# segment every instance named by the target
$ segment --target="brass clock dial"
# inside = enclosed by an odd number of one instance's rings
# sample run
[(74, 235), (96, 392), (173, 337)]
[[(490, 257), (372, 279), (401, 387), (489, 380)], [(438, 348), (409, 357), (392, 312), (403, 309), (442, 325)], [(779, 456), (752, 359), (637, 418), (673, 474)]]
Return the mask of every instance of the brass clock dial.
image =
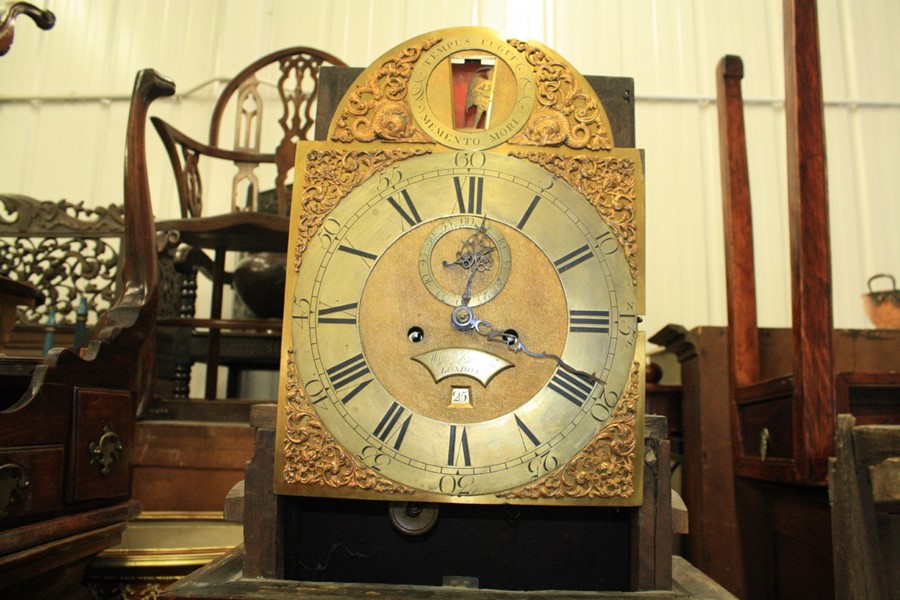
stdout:
[[(642, 191), (639, 152), (604, 148), (607, 128), (597, 102), (577, 111), (566, 148), (541, 148), (539, 131), (565, 117), (537, 104), (539, 96), (534, 61), (547, 56), (487, 35), (486, 30), (465, 28), (432, 38), (424, 35), (374, 72), (367, 71), (332, 125), (331, 141), (299, 144), (291, 245), (297, 260), (287, 279), (278, 442), (275, 489), (278, 493), (437, 502), (639, 504), (641, 500), (641, 336), (637, 327), (642, 306), (639, 235)], [(461, 74), (468, 77), (470, 112), (440, 106), (445, 82)], [(387, 87), (398, 73), (408, 76), (407, 103), (368, 98), (383, 71)], [(589, 95), (564, 93), (569, 100)]]

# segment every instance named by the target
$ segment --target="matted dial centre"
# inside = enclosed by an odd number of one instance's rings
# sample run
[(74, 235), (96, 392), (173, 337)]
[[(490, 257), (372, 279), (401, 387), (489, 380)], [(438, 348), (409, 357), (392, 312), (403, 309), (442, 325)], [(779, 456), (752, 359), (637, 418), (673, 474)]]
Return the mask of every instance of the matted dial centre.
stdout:
[[(557, 363), (512, 352), (502, 341), (492, 341), (474, 331), (459, 331), (450, 324), (455, 305), (437, 296), (416, 265), (433, 232), (446, 230), (431, 248), (429, 260), (436, 281), (460, 298), (470, 275), (467, 271), (442, 266), (453, 261), (463, 241), (474, 232), (473, 228), (457, 227), (459, 215), (424, 223), (401, 236), (381, 256), (366, 280), (359, 307), (359, 335), (371, 371), (397, 401), (416, 413), (450, 423), (473, 423), (486, 421), (514, 411), (540, 391), (553, 374)], [(477, 273), (472, 281), (473, 295), (497, 288), (484, 303), (474, 307), (477, 319), (491, 323), (497, 330), (514, 329), (532, 348), (559, 355), (563, 352), (567, 335), (568, 309), (563, 289), (552, 263), (529, 238), (510, 226), (487, 220), (513, 260), (504, 270), (502, 286), (495, 286), (500, 268)], [(425, 363), (442, 356), (453, 357), (445, 367), (456, 371), (441, 372), (442, 365), (426, 367)], [(408, 332), (417, 327), (423, 331), (420, 341), (412, 342)], [(451, 401), (462, 390), (467, 390), (468, 401), (464, 403)], [(487, 377), (481, 370), (491, 361), (499, 365)], [(536, 292), (535, 281), (540, 281), (540, 293)], [(482, 220), (469, 218), (477, 225)]]

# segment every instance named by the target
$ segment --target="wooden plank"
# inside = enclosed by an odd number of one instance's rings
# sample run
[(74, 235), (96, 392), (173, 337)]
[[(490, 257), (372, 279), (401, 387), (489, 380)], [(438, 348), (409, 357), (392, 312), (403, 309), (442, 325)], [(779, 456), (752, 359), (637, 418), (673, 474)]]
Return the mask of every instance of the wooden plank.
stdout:
[(720, 151), (725, 247), (727, 310), (729, 327), (728, 350), (731, 363), (735, 368), (730, 372), (734, 388), (745, 386), (760, 380), (760, 359), (756, 297), (752, 218), (741, 83), (744, 72), (740, 57), (728, 55), (722, 58), (718, 64), (716, 77)]
[(0, 541), (0, 555), (10, 554), (21, 550), (27, 547), (48, 543), (60, 538), (83, 532), (106, 527), (112, 524), (123, 522), (137, 517), (141, 510), (140, 504), (132, 500), (127, 502), (108, 507), (78, 513), (23, 526), (3, 531)]
[(643, 502), (632, 519), (631, 590), (649, 590), (672, 589), (672, 545), (673, 541), (670, 466), (670, 443), (667, 437), (667, 425), (664, 417), (649, 414), (645, 420)]
[[(139, 421), (136, 427), (136, 439), (133, 460), (133, 478), (132, 497), (140, 500), (146, 511), (221, 511), (227, 494), (234, 484), (244, 478), (245, 465), (253, 453), (254, 430), (245, 424), (219, 423), (196, 423), (165, 421)], [(203, 494), (196, 493), (198, 484), (203, 486)]]
[(692, 564), (739, 597), (747, 597), (744, 570), (744, 562), (738, 527), (732, 451), (732, 427), (728, 396), (727, 329), (722, 327), (700, 327), (689, 332), (677, 325), (669, 325), (649, 338), (651, 342), (661, 345), (677, 356), (681, 367), (683, 402), (682, 406), (684, 447), (682, 470), (682, 494), (689, 511), (690, 531), (683, 540), (684, 557)]
[(673, 557), (674, 590), (660, 590), (637, 592), (570, 592), (557, 590), (529, 592), (469, 589), (458, 587), (401, 586), (382, 584), (333, 583), (315, 583), (280, 580), (247, 578), (242, 572), (243, 549), (239, 547), (234, 552), (178, 581), (157, 597), (161, 600), (183, 600), (205, 598), (232, 598), (277, 600), (292, 598), (303, 598), (307, 600), (357, 600), (361, 598), (390, 598), (396, 600), (601, 600), (613, 599), (668, 600), (695, 598), (709, 600), (734, 600), (735, 597), (704, 574), (679, 557)]
[(255, 452), (246, 470), (244, 494), (245, 499), (244, 516), (244, 544), (247, 552), (244, 564), (244, 573), (249, 577), (283, 578), (284, 574), (284, 522), (282, 506), (282, 499), (274, 494), (273, 473), (275, 442), (275, 428), (259, 428), (256, 432), (256, 443)]
[(793, 373), (795, 380), (795, 446), (798, 458), (798, 476), (809, 482), (825, 482), (827, 457), (834, 454), (833, 438), (835, 418), (833, 382), (831, 269), (823, 104), (816, 4), (815, 0), (784, 0), (785, 90), (786, 106), (788, 195), (792, 289)]
[(887, 579), (879, 550), (877, 527), (865, 465), (861, 469), (854, 442), (854, 431), (855, 419), (850, 415), (843, 414), (838, 416), (836, 443), (836, 457), (829, 462), (829, 493), (831, 505), (835, 586), (835, 596), (839, 599), (862, 598), (889, 598)]

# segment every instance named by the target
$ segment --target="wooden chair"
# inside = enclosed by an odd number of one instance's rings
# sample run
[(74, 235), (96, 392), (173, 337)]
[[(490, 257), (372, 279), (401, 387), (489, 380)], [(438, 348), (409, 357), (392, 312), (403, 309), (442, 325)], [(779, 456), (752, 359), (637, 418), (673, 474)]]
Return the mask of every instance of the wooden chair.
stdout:
[[(174, 397), (188, 398), (190, 366), (196, 360), (207, 364), (205, 399), (217, 398), (218, 365), (229, 366), (229, 397), (236, 396), (239, 371), (245, 368), (279, 368), (281, 292), (273, 294), (278, 311), (256, 307), (263, 318), (222, 318), (224, 286), (232, 281), (232, 274), (226, 270), (226, 253), (285, 253), (290, 202), (289, 173), (294, 165), (296, 140), (309, 139), (314, 125), (313, 112), (318, 92), (318, 69), (323, 65), (344, 65), (338, 58), (313, 48), (293, 47), (267, 54), (241, 71), (226, 86), (213, 109), (208, 143), (198, 142), (159, 118), (152, 119), (168, 153), (174, 172), (181, 208), (181, 218), (157, 222), (157, 230), (166, 233), (167, 249), (183, 243), (196, 251), (181, 251), (175, 263), (188, 280), (183, 285), (178, 317), (161, 319), (160, 325), (179, 328), (174, 344), (177, 365)], [(200, 168), (201, 158), (234, 164), (229, 213), (204, 215), (204, 199)], [(212, 284), (211, 302), (208, 319), (195, 317), (196, 275), (199, 271), (210, 277)], [(230, 122), (230, 106), (235, 110), (232, 148), (222, 134)], [(270, 190), (261, 189), (259, 172), (267, 169), (273, 177)], [(212, 251), (212, 258), (196, 253), (197, 249)], [(258, 304), (245, 295), (245, 303), (253, 307)], [(276, 109), (271, 121), (266, 120), (271, 108)], [(191, 347), (189, 354), (177, 349)], [(270, 133), (274, 141), (264, 140)]]
[(744, 69), (739, 57), (727, 56), (718, 64), (717, 77), (725, 236), (728, 320), (727, 345), (735, 494), (748, 595), (789, 596), (799, 591), (798, 580), (787, 573), (793, 570), (808, 571), (802, 594), (819, 597), (833, 595), (833, 571), (828, 561), (832, 542), (826, 488), (829, 457), (834, 455), (838, 412), (861, 412), (868, 422), (899, 422), (900, 404), (897, 400), (900, 341), (899, 332), (863, 332), (832, 329), (831, 271), (822, 90), (815, 0), (784, 0), (784, 20), (789, 219), (792, 303), (792, 327), (788, 330), (762, 330), (757, 327), (751, 207), (740, 82)]
[(739, 57), (727, 56), (718, 64), (718, 87), (721, 161), (725, 226), (727, 299), (729, 331), (729, 360), (736, 419), (734, 444), (737, 475), (794, 483), (825, 483), (827, 457), (832, 456), (835, 414), (833, 369), (830, 240), (828, 227), (825, 149), (822, 95), (815, 2), (804, 0), (785, 0), (785, 29), (786, 113), (788, 148), (788, 177), (793, 318), (793, 367), (790, 375), (763, 381), (760, 376), (760, 344), (757, 322), (751, 210), (740, 82), (744, 69)]
[(125, 158), (124, 237), (118, 294), (112, 307), (101, 316), (89, 340), (82, 349), (54, 348), (45, 359), (0, 359), (0, 579), (0, 597), (80, 597), (79, 583), (85, 567), (96, 553), (119, 542), (126, 521), (139, 513), (139, 503), (130, 500), (131, 462), (136, 409), (151, 393), (154, 367), (153, 338), (158, 305), (158, 270), (144, 147), (147, 106), (156, 98), (174, 93), (174, 86), (151, 70), (141, 71), (137, 76), (129, 114)]

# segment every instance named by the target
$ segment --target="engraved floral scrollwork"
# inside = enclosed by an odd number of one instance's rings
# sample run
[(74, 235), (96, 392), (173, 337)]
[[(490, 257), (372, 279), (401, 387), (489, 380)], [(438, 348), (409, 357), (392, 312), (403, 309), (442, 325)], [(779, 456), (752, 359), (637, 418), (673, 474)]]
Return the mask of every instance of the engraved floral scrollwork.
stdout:
[(413, 489), (384, 478), (364, 466), (342, 447), (325, 428), (313, 411), (303, 389), (298, 382), (292, 350), (288, 350), (286, 384), (286, 417), (284, 449), (284, 466), (283, 475), (285, 482), (291, 484), (314, 485), (345, 490), (354, 489), (401, 495), (409, 495), (414, 493)]
[(339, 200), (348, 194), (352, 189), (368, 180), (372, 175), (393, 164), (411, 157), (428, 153), (427, 149), (422, 148), (413, 150), (371, 151), (311, 150), (307, 156), (307, 164), (305, 174), (305, 186), (302, 197), (303, 207), (297, 226), (297, 243), (294, 250), (295, 254), (294, 269), (299, 270), (300, 262), (307, 249), (309, 241), (316, 233), (324, 220)]
[(383, 140), (388, 141), (433, 143), (432, 139), (418, 128), (406, 102), (409, 78), (414, 65), (422, 53), (441, 40), (430, 39), (406, 48), (399, 56), (385, 62), (367, 78), (365, 84), (358, 86), (352, 93), (334, 127), (331, 140), (343, 142)]
[(580, 83), (584, 80), (564, 64), (557, 61), (541, 49), (519, 40), (509, 40), (510, 44), (525, 56), (528, 62), (533, 66), (536, 85), (536, 98), (538, 105), (525, 127), (509, 141), (514, 145), (567, 146), (574, 149), (609, 150), (614, 146), (601, 106), (593, 96), (581, 90)]
[(637, 443), (636, 430), (638, 406), (640, 365), (634, 362), (625, 392), (601, 431), (583, 450), (564, 466), (532, 483), (510, 491), (501, 493), (498, 497), (509, 499), (579, 498), (630, 498), (635, 492), (634, 480), (635, 476), (634, 466)]
[(511, 156), (527, 159), (566, 181), (589, 199), (613, 231), (619, 243), (623, 246), (632, 276), (632, 281), (636, 284), (638, 280), (639, 259), (636, 232), (635, 214), (637, 193), (636, 188), (636, 166), (633, 160), (614, 156), (597, 157), (587, 155), (565, 156), (536, 152), (510, 152)]

